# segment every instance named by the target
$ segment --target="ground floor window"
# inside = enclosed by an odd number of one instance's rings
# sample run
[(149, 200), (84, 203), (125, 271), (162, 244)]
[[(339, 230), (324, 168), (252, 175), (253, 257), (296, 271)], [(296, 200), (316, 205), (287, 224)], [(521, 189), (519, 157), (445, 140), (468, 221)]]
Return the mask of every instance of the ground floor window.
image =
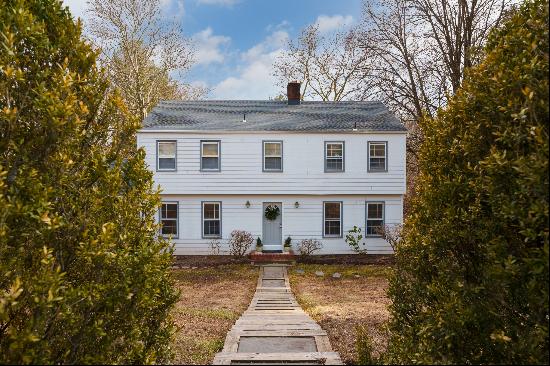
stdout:
[(382, 236), (380, 231), (384, 225), (384, 213), (385, 207), (384, 202), (366, 202), (366, 236)]
[(324, 202), (323, 212), (324, 220), (323, 237), (342, 237), (342, 202)]
[(161, 234), (164, 236), (176, 238), (178, 237), (178, 202), (163, 202), (161, 205), (160, 216), (161, 230)]
[(221, 237), (221, 202), (202, 202), (202, 215), (203, 237), (208, 238), (217, 238)]

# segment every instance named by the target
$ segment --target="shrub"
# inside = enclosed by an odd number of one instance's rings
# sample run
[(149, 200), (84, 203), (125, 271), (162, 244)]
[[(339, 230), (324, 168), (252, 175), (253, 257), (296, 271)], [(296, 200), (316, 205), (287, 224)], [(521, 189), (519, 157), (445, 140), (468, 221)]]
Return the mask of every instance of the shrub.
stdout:
[(383, 238), (387, 241), (395, 252), (398, 246), (402, 239), (402, 235), (403, 225), (385, 225), (378, 230), (378, 231)]
[(320, 250), (323, 247), (321, 242), (315, 239), (303, 239), (298, 246), (298, 251), (300, 255), (305, 256), (311, 255), (315, 252)]
[(423, 121), (424, 142), (419, 153), (420, 173), (410, 215), (406, 220), (402, 243), (397, 247), (394, 273), (390, 281), (391, 312), (392, 316), (388, 363), (460, 364), (549, 364), (548, 318), (549, 314), (549, 233), (548, 228), (549, 188), (548, 19), (548, 1), (529, 0), (513, 13), (502, 27), (492, 32), (481, 64), (469, 70), (461, 89), (435, 118)]
[(362, 365), (374, 365), (380, 363), (378, 358), (374, 356), (374, 351), (373, 342), (368, 332), (368, 328), (365, 326), (358, 326), (356, 329), (357, 339), (355, 345), (356, 350), (357, 354), (357, 364)]
[(363, 240), (363, 236), (360, 231), (362, 231), (360, 227), (354, 226), (353, 229), (349, 230), (345, 238), (346, 243), (351, 247), (354, 252), (361, 254), (367, 254), (366, 244)]
[(172, 250), (169, 242), (159, 237), (155, 220), (160, 202), (141, 150), (136, 150), (135, 135), (141, 122), (129, 113), (102, 73), (96, 69), (96, 53), (81, 38), (81, 31), (60, 1), (49, 0), (3, 1), (0, 11), (0, 184), (0, 364), (137, 364), (166, 362), (173, 328), (169, 316), (171, 308), (178, 297), (171, 280)]
[(263, 246), (263, 244), (260, 238), (258, 237), (256, 240), (256, 246), (261, 247)]
[(290, 236), (289, 236), (285, 239), (284, 244), (284, 246), (287, 247), (291, 247), (292, 240)]
[(219, 255), (221, 251), (221, 244), (219, 240), (217, 239), (213, 239), (209, 241), (210, 253), (213, 255)]
[(233, 230), (231, 233), (231, 237), (229, 241), (230, 254), (238, 257), (242, 257), (246, 255), (250, 248), (254, 240), (251, 233), (245, 231), (239, 230)]

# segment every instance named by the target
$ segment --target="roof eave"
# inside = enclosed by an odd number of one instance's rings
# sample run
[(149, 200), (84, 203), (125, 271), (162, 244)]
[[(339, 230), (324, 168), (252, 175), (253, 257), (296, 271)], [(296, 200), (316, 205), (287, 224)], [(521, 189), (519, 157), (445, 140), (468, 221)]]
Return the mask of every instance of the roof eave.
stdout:
[(358, 129), (357, 131), (349, 130), (202, 130), (180, 129), (156, 128), (150, 127), (152, 128), (143, 128), (138, 131), (138, 133), (181, 133), (204, 134), (269, 134), (271, 133), (276, 134), (285, 133), (320, 134), (324, 133), (345, 134), (406, 134), (408, 130), (376, 130)]

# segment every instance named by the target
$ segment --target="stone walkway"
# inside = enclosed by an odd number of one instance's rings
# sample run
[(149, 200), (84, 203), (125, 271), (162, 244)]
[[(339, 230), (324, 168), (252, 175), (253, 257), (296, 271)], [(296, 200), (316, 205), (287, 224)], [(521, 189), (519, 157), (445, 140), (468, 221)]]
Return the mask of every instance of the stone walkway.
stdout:
[(326, 332), (310, 317), (303, 311), (296, 301), (291, 291), (288, 278), (287, 270), (285, 265), (265, 265), (260, 267), (260, 274), (255, 294), (249, 307), (238, 320), (227, 335), (223, 350), (215, 356), (213, 364), (218, 365), (294, 364), (311, 365), (325, 364), (330, 365), (343, 365), (338, 353), (333, 352)]

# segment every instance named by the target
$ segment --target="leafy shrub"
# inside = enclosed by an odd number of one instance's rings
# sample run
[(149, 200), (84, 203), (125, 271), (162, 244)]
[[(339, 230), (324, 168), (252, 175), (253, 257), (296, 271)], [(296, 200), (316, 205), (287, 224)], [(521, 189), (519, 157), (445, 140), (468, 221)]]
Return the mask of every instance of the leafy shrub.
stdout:
[(260, 238), (258, 237), (256, 240), (256, 246), (258, 247), (262, 247), (263, 245), (263, 244)]
[(315, 252), (321, 250), (323, 246), (321, 242), (315, 239), (303, 239), (298, 246), (298, 251), (300, 255), (305, 256), (311, 255)]
[(391, 314), (391, 337), (387, 361), (392, 363), (463, 364), (549, 364), (548, 318), (549, 314), (549, 233), (548, 228), (549, 188), (548, 19), (548, 1), (529, 0), (513, 13), (502, 27), (493, 31), (488, 42), (485, 59), (477, 66), (469, 70), (461, 89), (436, 118), (423, 121), (422, 126), (425, 137), (419, 156), (420, 173), (410, 215), (406, 220), (402, 243), (397, 247), (394, 274), (390, 280)]
[(353, 229), (349, 230), (345, 238), (346, 243), (351, 247), (354, 252), (361, 254), (367, 254), (366, 244), (363, 240), (363, 236), (360, 231), (362, 231), (360, 227), (354, 226)]
[(284, 246), (287, 247), (291, 247), (292, 240), (290, 236), (289, 236), (285, 239), (284, 244)]
[(169, 242), (159, 237), (155, 220), (160, 202), (141, 150), (136, 150), (135, 135), (141, 122), (129, 113), (102, 73), (96, 69), (96, 53), (80, 39), (81, 31), (60, 1), (49, 0), (3, 1), (0, 11), (0, 164), (0, 364), (137, 364), (166, 362), (173, 328), (169, 316), (171, 308), (177, 298), (171, 278), (172, 250)]
[(238, 257), (242, 257), (246, 255), (250, 248), (254, 240), (251, 233), (245, 231), (239, 230), (233, 230), (231, 233), (231, 237), (229, 241), (230, 254)]
[(374, 356), (374, 351), (372, 339), (368, 333), (368, 328), (365, 326), (358, 326), (356, 329), (357, 338), (355, 346), (357, 354), (357, 363), (360, 365), (374, 365), (379, 363), (379, 359)]

